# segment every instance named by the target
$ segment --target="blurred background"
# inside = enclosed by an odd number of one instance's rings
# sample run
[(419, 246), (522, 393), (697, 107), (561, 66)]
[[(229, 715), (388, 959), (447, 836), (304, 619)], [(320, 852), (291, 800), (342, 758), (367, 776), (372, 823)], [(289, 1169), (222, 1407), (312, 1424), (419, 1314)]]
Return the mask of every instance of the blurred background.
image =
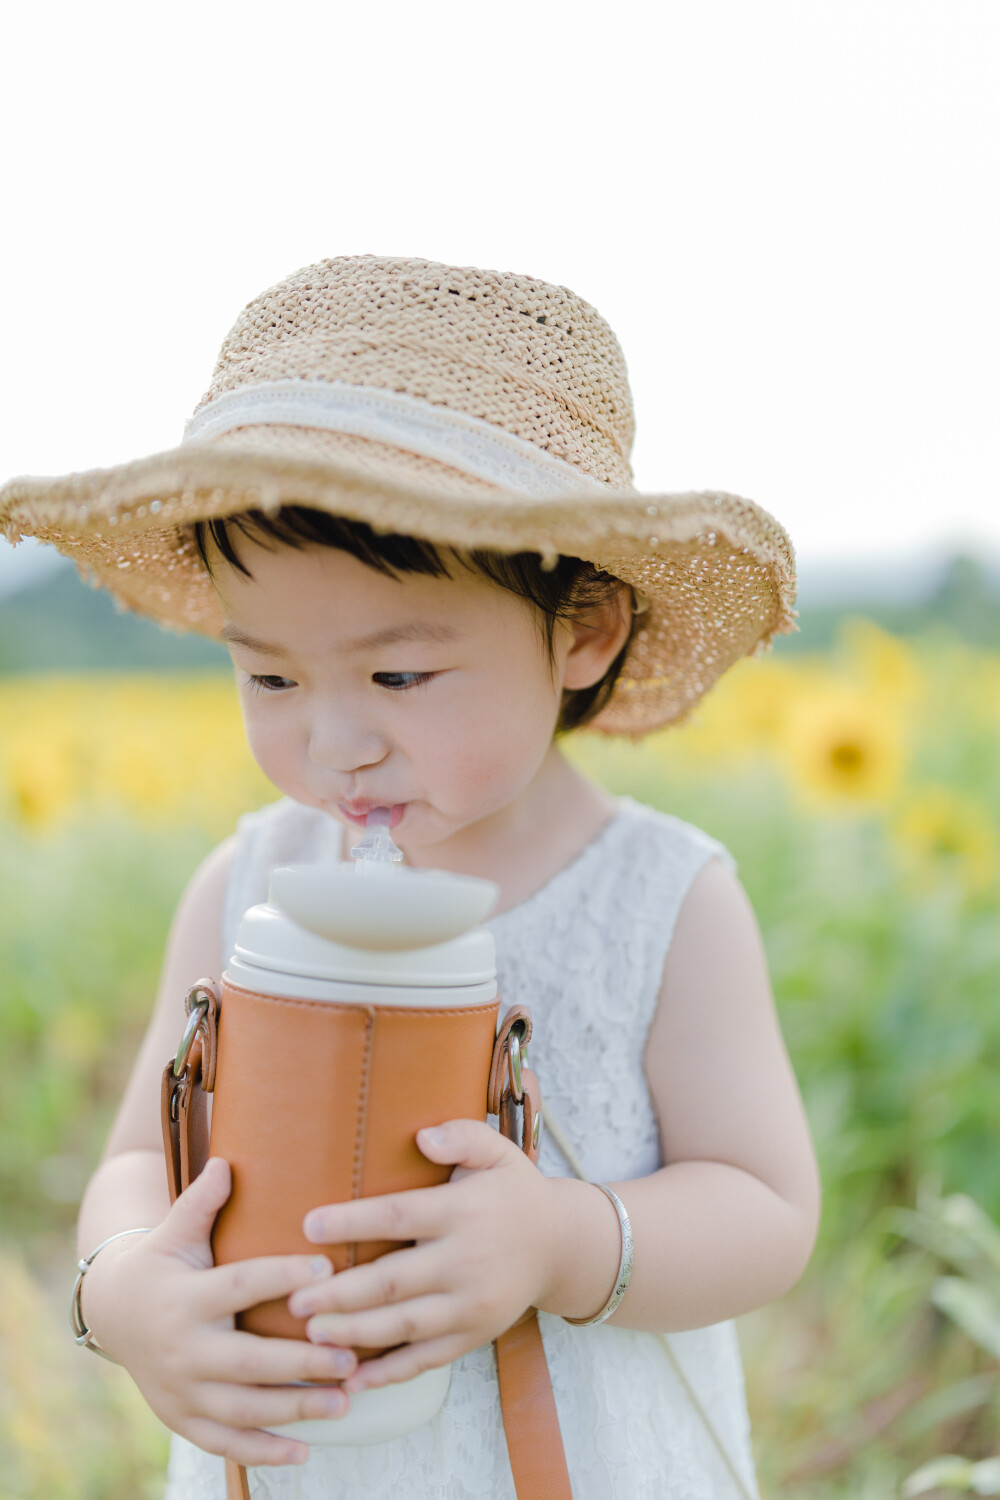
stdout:
[[(0, 103), (6, 231), (0, 478), (108, 465), (173, 446), (209, 381), (217, 347), (245, 302), (298, 267), (327, 256), (371, 251), (519, 271), (569, 285), (605, 315), (626, 350), (637, 413), (634, 477), (642, 490), (722, 489), (752, 497), (782, 519), (799, 550), (801, 632), (731, 671), (688, 725), (634, 744), (579, 733), (566, 750), (604, 784), (698, 823), (732, 849), (762, 925), (785, 1037), (802, 1089), (825, 1183), (821, 1240), (803, 1281), (780, 1302), (738, 1321), (762, 1494), (805, 1500), (1000, 1491), (1000, 1006), (1000, 444), (998, 440), (1000, 13), (991, 0), (684, 0), (406, 7), (353, 10), (304, 3), (124, 8), (98, 3), (8, 11), (0, 32), (9, 67)], [(75, 1216), (148, 1015), (170, 915), (191, 869), (244, 811), (276, 795), (248, 760), (223, 653), (120, 613), (49, 549), (0, 542), (0, 1248), (0, 1500), (128, 1500), (162, 1493), (167, 1437), (123, 1373), (74, 1349), (66, 1321)]]

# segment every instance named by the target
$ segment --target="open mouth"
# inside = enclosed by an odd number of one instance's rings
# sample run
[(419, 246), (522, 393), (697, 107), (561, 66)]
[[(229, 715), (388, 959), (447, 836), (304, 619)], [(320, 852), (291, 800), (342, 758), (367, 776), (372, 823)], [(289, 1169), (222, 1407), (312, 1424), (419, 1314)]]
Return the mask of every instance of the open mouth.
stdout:
[(359, 801), (351, 804), (338, 803), (338, 808), (345, 818), (359, 826), (364, 827), (369, 813), (376, 808), (386, 808), (390, 814), (390, 830), (394, 829), (403, 817), (408, 804), (381, 804), (374, 801)]

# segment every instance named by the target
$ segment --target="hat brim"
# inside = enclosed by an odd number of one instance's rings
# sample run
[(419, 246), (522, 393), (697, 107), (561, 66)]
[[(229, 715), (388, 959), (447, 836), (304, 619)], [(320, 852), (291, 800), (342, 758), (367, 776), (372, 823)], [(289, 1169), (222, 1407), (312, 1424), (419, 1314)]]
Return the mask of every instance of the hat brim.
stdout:
[(795, 564), (791, 541), (776, 519), (753, 501), (720, 491), (650, 494), (611, 489), (535, 499), (474, 479), (435, 461), (356, 439), (335, 457), (304, 457), (281, 449), (278, 429), (252, 435), (247, 428), (220, 441), (192, 442), (127, 464), (54, 478), (22, 477), (0, 488), (0, 526), (10, 542), (31, 535), (74, 558), (85, 578), (108, 589), (123, 606), (174, 628), (217, 637), (223, 625), (218, 600), (187, 529), (194, 521), (295, 504), (366, 522), (379, 532), (409, 535), (460, 549), (482, 548), (581, 557), (630, 584), (650, 602), (613, 695), (589, 728), (635, 737), (682, 719), (735, 660), (761, 650), (778, 634), (794, 632)]

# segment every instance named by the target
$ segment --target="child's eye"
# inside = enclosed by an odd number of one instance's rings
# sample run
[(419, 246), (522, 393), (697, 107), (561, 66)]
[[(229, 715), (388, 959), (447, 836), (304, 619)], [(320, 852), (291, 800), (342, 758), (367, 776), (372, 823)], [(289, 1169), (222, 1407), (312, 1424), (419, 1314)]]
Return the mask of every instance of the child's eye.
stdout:
[(398, 691), (421, 686), (430, 681), (435, 674), (430, 672), (402, 673), (381, 672), (373, 674), (372, 680), (377, 684), (391, 690)]
[(291, 680), (275, 675), (260, 675), (248, 674), (248, 686), (255, 691), (266, 691), (275, 692), (282, 691), (295, 686)]

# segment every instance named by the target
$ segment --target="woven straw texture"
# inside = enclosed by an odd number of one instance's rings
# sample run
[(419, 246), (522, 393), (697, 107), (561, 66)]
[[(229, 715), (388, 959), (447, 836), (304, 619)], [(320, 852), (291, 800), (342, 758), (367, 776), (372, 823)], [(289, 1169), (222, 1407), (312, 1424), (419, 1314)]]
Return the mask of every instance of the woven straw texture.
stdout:
[(369, 523), (378, 530), (416, 536), (460, 548), (483, 547), (583, 557), (630, 583), (650, 601), (615, 692), (592, 727), (632, 737), (683, 718), (734, 660), (764, 648), (776, 634), (794, 630), (794, 553), (785, 531), (763, 508), (734, 495), (711, 493), (639, 495), (632, 481), (633, 408), (624, 357), (613, 332), (597, 311), (567, 288), (520, 275), (413, 259), (337, 257), (303, 268), (247, 305), (226, 337), (198, 414), (229, 394), (276, 382), (294, 382), (305, 393), (338, 384), (411, 397), (437, 413), (465, 414), (565, 467), (566, 493), (527, 494), (395, 441), (259, 419), (114, 468), (51, 478), (14, 478), (0, 490), (0, 525), (11, 542), (31, 534), (72, 556), (86, 578), (110, 590), (121, 604), (173, 627), (217, 636), (222, 623), (215, 592), (194, 548), (189, 525), (199, 519), (299, 503)]

